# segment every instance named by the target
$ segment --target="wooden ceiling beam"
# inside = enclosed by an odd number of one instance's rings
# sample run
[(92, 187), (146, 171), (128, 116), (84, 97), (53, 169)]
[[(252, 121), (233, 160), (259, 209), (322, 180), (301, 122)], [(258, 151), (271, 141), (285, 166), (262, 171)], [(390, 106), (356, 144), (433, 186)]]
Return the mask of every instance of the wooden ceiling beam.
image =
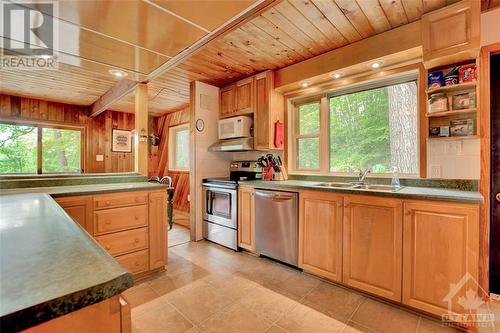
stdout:
[(138, 82), (127, 79), (122, 79), (116, 83), (113, 87), (95, 101), (90, 107), (88, 116), (92, 118), (98, 115), (106, 110), (114, 104), (119, 101), (130, 93), (135, 89), (138, 84)]
[(275, 88), (279, 91), (286, 91), (296, 89), (300, 81), (313, 78), (357, 64), (376, 60), (386, 56), (422, 47), (421, 30), (421, 23), (420, 20), (356, 42), (309, 59), (283, 68), (275, 72)]

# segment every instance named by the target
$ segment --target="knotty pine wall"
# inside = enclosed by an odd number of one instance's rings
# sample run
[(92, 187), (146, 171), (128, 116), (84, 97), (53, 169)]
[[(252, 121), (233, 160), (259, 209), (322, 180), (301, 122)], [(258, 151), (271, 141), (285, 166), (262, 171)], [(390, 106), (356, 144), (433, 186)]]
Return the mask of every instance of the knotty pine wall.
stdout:
[[(63, 125), (80, 127), (85, 129), (85, 155), (84, 172), (89, 173), (116, 172), (134, 172), (134, 153), (117, 153), (111, 152), (111, 137), (113, 128), (130, 130), (134, 128), (134, 115), (115, 111), (106, 111), (94, 118), (87, 118), (87, 107), (51, 102), (35, 99), (0, 94), (0, 120), (20, 122), (30, 122), (36, 124)], [(104, 155), (104, 161), (96, 161), (96, 154)]]
[(190, 204), (188, 200), (189, 190), (189, 172), (172, 172), (168, 170), (168, 150), (169, 128), (178, 125), (188, 123), (190, 119), (189, 108), (186, 108), (179, 111), (171, 113), (155, 119), (155, 123), (153, 126), (153, 130), (160, 138), (160, 142), (158, 147), (151, 147), (154, 151), (151, 153), (152, 159), (156, 159), (157, 163), (155, 172), (160, 177), (167, 175), (172, 177), (173, 185), (175, 188), (173, 200), (174, 202), (174, 208), (182, 211), (189, 212)]

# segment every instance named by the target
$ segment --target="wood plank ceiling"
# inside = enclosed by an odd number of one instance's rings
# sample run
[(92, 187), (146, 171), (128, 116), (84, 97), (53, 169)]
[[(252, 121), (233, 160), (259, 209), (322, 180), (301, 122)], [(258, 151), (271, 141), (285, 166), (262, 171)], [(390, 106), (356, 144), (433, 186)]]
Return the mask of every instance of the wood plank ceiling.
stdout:
[[(245, 23), (211, 41), (198, 51), (149, 82), (150, 113), (161, 114), (184, 108), (189, 101), (189, 83), (193, 79), (220, 86), (268, 69), (275, 70), (420, 19), (423, 14), (445, 6), (457, 0), (283, 0)], [(108, 36), (139, 47), (142, 52), (151, 52), (141, 57), (146, 60), (141, 69), (131, 68), (130, 60), (126, 55), (120, 58), (122, 66), (136, 75), (133, 79), (141, 80), (161, 63), (167, 61), (183, 48), (174, 42), (165, 44), (161, 38), (173, 33), (183, 37), (190, 44), (222, 24), (221, 20), (228, 20), (220, 11), (238, 13), (253, 1), (212, 1), (192, 0), (186, 1), (152, 0), (115, 2), (90, 1), (74, 1), (60, 10), (63, 20), (79, 25), (80, 30), (101, 31)], [(67, 101), (79, 104), (90, 104), (114, 82), (108, 75), (101, 75), (93, 80), (82, 66), (77, 71), (63, 66), (58, 74), (48, 74), (41, 79), (19, 77), (19, 73), (7, 74), (5, 82), (3, 72), (0, 91), (30, 94), (36, 92), (46, 97), (68, 95)], [(112, 110), (133, 112), (134, 100), (132, 95), (113, 105)], [(186, 26), (187, 22), (161, 24), (171, 12), (195, 24)], [(493, 8), (499, 0), (482, 0), (484, 9)], [(104, 41), (100, 48), (88, 52), (91, 56), (107, 45)], [(144, 36), (137, 36), (136, 31), (147, 31)], [(128, 15), (128, 21), (123, 13), (134, 13), (141, 16)], [(96, 20), (91, 14), (98, 14), (103, 19)], [(107, 57), (112, 57), (116, 52), (109, 52)], [(228, 7), (217, 7), (218, 3)]]
[[(169, 100), (169, 107), (173, 110), (184, 108), (189, 100), (189, 81), (198, 80), (214, 85), (220, 86), (268, 69), (278, 69), (377, 34), (420, 19), (423, 14), (443, 7), (457, 0), (284, 0), (236, 29), (209, 43), (199, 52), (185, 60), (179, 65), (149, 83), (152, 90), (160, 93), (165, 100)], [(122, 101), (118, 107), (123, 110), (132, 107), (130, 99)], [(166, 85), (170, 89), (161, 91)]]

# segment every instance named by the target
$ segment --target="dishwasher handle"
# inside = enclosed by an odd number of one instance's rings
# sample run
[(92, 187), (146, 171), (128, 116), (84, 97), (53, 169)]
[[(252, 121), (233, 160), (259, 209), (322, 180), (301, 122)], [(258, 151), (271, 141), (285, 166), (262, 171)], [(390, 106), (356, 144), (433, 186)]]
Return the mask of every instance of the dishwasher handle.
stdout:
[(276, 202), (282, 202), (292, 200), (296, 198), (296, 194), (285, 194), (281, 192), (280, 193), (276, 193), (264, 192), (257, 191), (256, 190), (255, 195), (269, 199)]

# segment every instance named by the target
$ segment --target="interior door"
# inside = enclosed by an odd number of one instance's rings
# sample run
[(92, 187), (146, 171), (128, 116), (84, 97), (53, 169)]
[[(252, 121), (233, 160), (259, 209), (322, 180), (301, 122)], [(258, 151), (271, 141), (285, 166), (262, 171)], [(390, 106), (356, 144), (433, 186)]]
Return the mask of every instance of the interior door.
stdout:
[(491, 57), (491, 73), (490, 77), (491, 83), (491, 145), (491, 196), (490, 200), (491, 204), (490, 262), (490, 292), (500, 295), (500, 166), (500, 76), (500, 54)]

